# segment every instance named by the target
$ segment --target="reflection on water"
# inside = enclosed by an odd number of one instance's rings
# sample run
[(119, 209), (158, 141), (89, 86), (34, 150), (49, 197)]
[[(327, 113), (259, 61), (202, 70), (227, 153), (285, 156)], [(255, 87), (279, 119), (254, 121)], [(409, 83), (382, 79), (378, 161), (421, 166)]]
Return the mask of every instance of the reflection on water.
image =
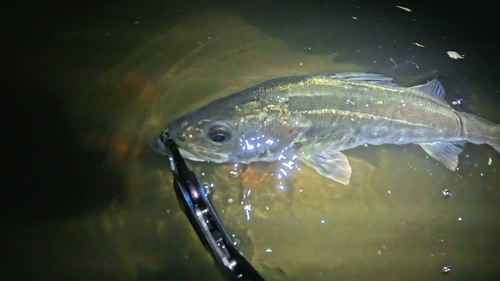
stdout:
[[(229, 176), (232, 166), (227, 165), (210, 172), (210, 167), (200, 167), (203, 180), (215, 184), (210, 195), (229, 230), (239, 237), (250, 237), (241, 243), (240, 248), (260, 270), (278, 279), (284, 274), (289, 278), (304, 279), (313, 276), (319, 280), (340, 276), (358, 280), (370, 279), (373, 274), (387, 274), (395, 278), (412, 279), (408, 272), (415, 274), (415, 278), (435, 279), (442, 266), (466, 267), (479, 257), (484, 258), (485, 244), (494, 243), (498, 229), (494, 199), (488, 198), (483, 189), (494, 187), (497, 179), (483, 180), (483, 187), (477, 186), (475, 192), (471, 190), (469, 181), (464, 181), (463, 175), (452, 174), (417, 150), (398, 153), (396, 148), (390, 150), (386, 149), (371, 148), (379, 162), (371, 164), (357, 158), (350, 158), (356, 172), (351, 185), (345, 187), (304, 168), (302, 173), (293, 174), (287, 185), (291, 187), (286, 191), (273, 188), (279, 180), (266, 176), (276, 167), (257, 165), (251, 165), (235, 179)], [(494, 265), (481, 262), (475, 266), (481, 266), (486, 271), (495, 272)], [(443, 191), (444, 187), (455, 196), (447, 199)], [(482, 238), (478, 242), (474, 234), (480, 229)], [(495, 261), (497, 253), (492, 250), (490, 258)], [(495, 167), (489, 171), (495, 173)], [(250, 215), (248, 206), (252, 206)]]
[[(165, 159), (148, 148), (149, 139), (159, 132), (166, 121), (217, 98), (273, 77), (326, 72), (371, 70), (376, 67), (356, 58), (371, 57), (360, 46), (357, 39), (346, 36), (344, 44), (328, 30), (321, 33), (321, 24), (307, 15), (292, 24), (315, 27), (298, 29), (292, 34), (278, 23), (252, 23), (245, 14), (221, 10), (210, 10), (185, 15), (163, 31), (143, 34), (144, 42), (112, 69), (100, 69), (101, 76), (89, 78), (93, 83), (74, 90), (77, 94), (63, 98), (69, 109), (68, 126), (77, 131), (73, 140), (76, 151), (91, 151), (73, 163), (94, 163), (71, 175), (78, 181), (88, 175), (82, 185), (94, 195), (84, 200), (86, 206), (93, 200), (104, 200), (94, 208), (51, 220), (15, 224), (2, 234), (12, 242), (7, 251), (23, 257), (2, 268), (2, 280), (42, 277), (55, 280), (64, 275), (67, 279), (146, 280), (215, 280), (219, 278), (211, 261), (182, 214), (171, 187), (172, 179)], [(500, 260), (500, 224), (499, 155), (489, 147), (466, 145), (457, 172), (452, 172), (429, 157), (417, 146), (397, 146), (363, 147), (346, 152), (353, 169), (351, 184), (344, 186), (323, 177), (307, 166), (298, 164), (293, 157), (273, 163), (254, 163), (250, 165), (190, 163), (207, 189), (224, 224), (245, 256), (269, 279), (304, 280), (436, 280), (443, 277), (442, 271), (452, 270), (446, 278), (456, 280), (482, 280), (499, 276), (497, 265)], [(468, 111), (498, 122), (500, 118), (494, 98), (481, 93), (497, 91), (461, 77), (446, 77), (445, 86), (451, 99), (463, 98)], [(407, 56), (401, 50), (400, 60), (417, 60), (428, 69), (419, 73), (425, 76), (438, 65), (445, 65), (446, 56), (438, 59), (434, 53)], [(394, 52), (380, 48), (376, 60), (384, 59), (391, 66)], [(340, 31), (356, 32), (356, 28), (335, 19)], [(400, 32), (398, 41), (413, 41)], [(419, 75), (407, 77), (400, 78), (409, 83)], [(358, 24), (364, 18), (357, 12)], [(454, 196), (443, 196), (444, 189)], [(447, 67), (439, 72), (452, 73)]]

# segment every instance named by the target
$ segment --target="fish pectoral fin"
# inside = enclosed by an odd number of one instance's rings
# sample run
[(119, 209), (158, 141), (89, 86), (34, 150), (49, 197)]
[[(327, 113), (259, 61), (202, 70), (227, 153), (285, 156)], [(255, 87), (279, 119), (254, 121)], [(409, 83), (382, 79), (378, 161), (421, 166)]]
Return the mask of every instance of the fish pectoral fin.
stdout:
[(467, 142), (468, 141), (463, 140), (465, 141), (456, 141), (451, 143), (461, 148), (465, 146)]
[(458, 163), (458, 156), (463, 150), (459, 147), (452, 143), (446, 142), (434, 142), (430, 143), (419, 143), (420, 146), (432, 157), (445, 165), (445, 166), (454, 171), (457, 167)]
[(316, 154), (310, 154), (304, 153), (300, 159), (305, 163), (316, 170), (320, 174), (333, 180), (345, 185), (349, 184), (352, 171), (350, 164), (347, 158), (343, 153), (334, 151), (325, 150), (320, 152)]

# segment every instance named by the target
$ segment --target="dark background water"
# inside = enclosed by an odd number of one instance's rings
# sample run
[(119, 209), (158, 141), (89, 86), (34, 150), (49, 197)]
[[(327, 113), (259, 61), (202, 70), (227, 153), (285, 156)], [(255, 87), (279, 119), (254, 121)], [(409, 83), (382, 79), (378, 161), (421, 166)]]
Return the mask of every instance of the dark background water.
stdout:
[[(409, 83), (419, 75), (439, 73), (450, 102), (461, 98), (464, 102), (460, 109), (500, 123), (499, 55), (496, 41), (497, 29), (495, 4), (491, 1), (460, 3), (456, 2), (320, 1), (192, 1), (187, 3), (164, 1), (14, 3), (6, 9), (3, 46), (3, 118), (2, 157), (4, 164), (2, 176), (1, 275), (1, 280), (198, 280), (218, 278), (217, 272), (181, 213), (169, 184), (171, 179), (162, 158), (149, 151), (147, 142), (167, 120), (212, 98), (277, 75), (349, 70), (391, 72)], [(478, 280), (498, 280), (500, 273), (496, 266), (500, 260), (499, 189), (498, 154), (489, 147), (466, 145), (458, 173), (451, 173), (429, 161), (418, 148), (379, 148), (352, 151), (349, 156), (370, 160), (378, 176), (347, 191), (336, 186), (313, 191), (311, 197), (296, 199), (302, 182), (298, 178), (284, 197), (269, 198), (267, 192), (255, 190), (254, 210), (274, 203), (276, 211), (248, 225), (240, 208), (232, 215), (226, 199), (243, 191), (223, 189), (213, 197), (221, 209), (228, 209), (225, 221), (236, 233), (241, 228), (241, 240), (250, 240), (254, 251), (264, 253), (266, 243), (275, 249), (276, 259), (249, 252), (261, 268), (280, 268), (286, 279), (413, 280), (431, 279)], [(317, 215), (335, 222), (325, 233), (317, 228)], [(287, 236), (268, 230), (281, 223), (282, 229), (298, 231)], [(445, 187), (454, 190), (454, 196), (445, 202), (439, 192)], [(367, 253), (385, 252), (386, 243), (392, 243), (384, 261)], [(408, 61), (419, 65), (419, 70), (393, 67)], [(464, 60), (452, 60), (445, 51), (455, 51), (466, 56)], [(321, 244), (301, 245), (309, 239), (330, 242), (331, 249)], [(441, 266), (450, 264), (455, 269), (448, 275), (440, 275)], [(201, 166), (201, 171), (217, 173), (217, 167)], [(387, 190), (400, 191), (390, 198), (383, 197)], [(243, 190), (262, 182), (243, 183)], [(462, 225), (455, 224), (458, 216), (465, 217)], [(411, 14), (394, 5), (412, 8)], [(408, 228), (399, 227), (401, 219), (407, 222)], [(373, 231), (367, 232), (363, 227), (371, 223)], [(418, 172), (408, 172), (407, 166), (418, 168)], [(352, 167), (362, 171), (365, 164)], [(340, 240), (350, 246), (336, 245)], [(209, 180), (223, 182), (219, 177)], [(318, 177), (317, 186), (324, 184)], [(449, 241), (444, 247), (440, 240)], [(420, 49), (415, 42), (426, 46)]]

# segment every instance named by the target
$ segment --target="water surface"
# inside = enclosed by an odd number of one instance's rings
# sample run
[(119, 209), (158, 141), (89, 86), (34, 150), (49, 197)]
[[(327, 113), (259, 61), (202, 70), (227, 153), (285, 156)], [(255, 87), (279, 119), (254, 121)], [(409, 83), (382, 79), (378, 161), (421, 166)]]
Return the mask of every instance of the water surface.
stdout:
[[(4, 145), (9, 167), (7, 174), (23, 175), (9, 178), (4, 207), (2, 280), (38, 279), (47, 280), (220, 280), (219, 275), (177, 204), (166, 160), (149, 149), (148, 142), (168, 120), (208, 102), (270, 78), (288, 75), (346, 71), (375, 71), (392, 75), (403, 85), (414, 85), (439, 74), (450, 103), (460, 101), (455, 107), (499, 123), (500, 85), (496, 78), (498, 57), (488, 40), (487, 19), (457, 14), (457, 8), (411, 7), (411, 14), (390, 4), (322, 2), (296, 4), (249, 1), (238, 5), (197, 2), (190, 4), (163, 4), (152, 1), (117, 5), (103, 4), (99, 8), (59, 7), (46, 19), (34, 13), (19, 29), (20, 46), (11, 58), (13, 107), (8, 108), (7, 131), (12, 133)], [(352, 183), (346, 187), (323, 177), (304, 165), (280, 182), (275, 171), (280, 164), (257, 163), (244, 167), (231, 164), (190, 163), (204, 184), (213, 185), (210, 195), (223, 221), (246, 257), (270, 280), (497, 280), (500, 274), (496, 266), (500, 260), (499, 155), (490, 147), (467, 145), (460, 157), (459, 171), (453, 172), (429, 157), (417, 145), (396, 146), (362, 147), (346, 152), (353, 167)], [(445, 54), (450, 50), (465, 54), (465, 60), (453, 60)], [(447, 199), (441, 192), (447, 188), (454, 194)], [(441, 273), (443, 266), (452, 266), (450, 274)], [(236, 178), (229, 176), (232, 170), (239, 172)]]

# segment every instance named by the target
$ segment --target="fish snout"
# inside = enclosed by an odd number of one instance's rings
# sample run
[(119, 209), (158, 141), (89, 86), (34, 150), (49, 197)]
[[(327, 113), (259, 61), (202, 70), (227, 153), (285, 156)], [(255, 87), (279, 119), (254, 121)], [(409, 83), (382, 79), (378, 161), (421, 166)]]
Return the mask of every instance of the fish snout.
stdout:
[(176, 120), (172, 120), (174, 121), (169, 122), (166, 127), (165, 130), (172, 138), (178, 145), (179, 145), (187, 140), (186, 139), (183, 132), (185, 131), (187, 126), (187, 122), (180, 122)]

